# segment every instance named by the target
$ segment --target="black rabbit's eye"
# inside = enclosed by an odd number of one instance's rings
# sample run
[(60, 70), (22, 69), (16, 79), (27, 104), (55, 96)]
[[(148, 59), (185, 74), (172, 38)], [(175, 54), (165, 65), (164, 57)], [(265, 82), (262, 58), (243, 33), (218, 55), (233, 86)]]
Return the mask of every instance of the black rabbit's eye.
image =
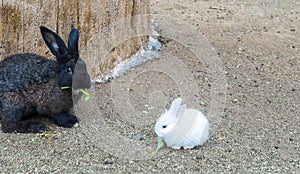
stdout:
[(67, 67), (67, 72), (70, 74), (72, 74), (72, 71), (71, 67)]
[(163, 125), (162, 128), (167, 128), (167, 125)]

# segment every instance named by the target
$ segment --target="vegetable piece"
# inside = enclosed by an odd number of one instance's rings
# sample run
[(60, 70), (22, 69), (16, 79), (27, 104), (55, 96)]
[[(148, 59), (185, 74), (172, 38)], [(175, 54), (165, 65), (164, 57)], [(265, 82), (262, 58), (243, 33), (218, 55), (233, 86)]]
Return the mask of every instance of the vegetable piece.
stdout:
[(157, 146), (156, 150), (152, 153), (151, 154), (152, 159), (164, 145), (163, 138), (162, 137), (158, 137), (157, 140)]
[[(81, 92), (85, 95), (85, 99), (84, 99), (86, 103), (90, 98), (90, 94), (87, 92), (88, 91), (81, 88), (79, 89), (80, 91)], [(72, 87), (68, 86), (64, 86), (60, 88), (63, 90), (65, 89), (69, 89)]]
[(87, 91), (83, 89), (78, 89), (85, 95), (86, 95), (85, 99), (84, 99), (86, 103), (90, 98), (90, 95)]
[(72, 87), (68, 86), (64, 86), (60, 88), (63, 90), (66, 89), (70, 89)]

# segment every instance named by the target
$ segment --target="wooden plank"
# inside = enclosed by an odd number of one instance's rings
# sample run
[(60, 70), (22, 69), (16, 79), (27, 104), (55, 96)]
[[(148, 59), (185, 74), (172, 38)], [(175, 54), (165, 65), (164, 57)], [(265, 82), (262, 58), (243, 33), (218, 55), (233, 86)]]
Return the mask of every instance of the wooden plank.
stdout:
[(1, 22), (0, 27), (2, 31), (1, 36), (1, 43), (0, 47), (2, 48), (1, 51), (1, 56), (6, 56), (19, 50), (21, 51), (23, 50), (22, 29), (22, 2), (20, 1), (3, 1), (3, 4), (1, 1), (1, 6), (2, 10), (1, 15)]
[[(66, 42), (70, 31), (71, 23), (80, 30), (80, 51), (86, 47), (91, 39), (104, 28), (116, 22), (132, 15), (149, 14), (149, 0), (127, 0), (123, 1), (115, 0), (87, 0), (83, 1), (77, 0), (70, 1), (64, 0), (51, 0), (47, 1), (37, 0), (1, 0), (0, 3), (1, 12), (0, 17), (0, 61), (9, 55), (27, 52), (35, 53), (53, 58), (43, 41), (40, 34), (39, 26), (43, 25), (57, 32)], [(122, 35), (127, 34), (129, 26), (133, 31), (142, 30), (145, 22), (150, 29), (149, 21), (132, 21), (126, 26), (117, 28), (112, 32), (109, 30), (103, 38), (99, 38), (104, 47), (113, 51), (109, 56), (98, 56), (90, 60), (85, 61), (94, 67), (89, 68), (92, 77), (95, 78), (100, 74), (105, 75), (119, 62), (128, 58), (138, 50), (143, 44), (146, 45), (147, 37), (134, 37), (124, 41)], [(91, 50), (95, 53), (85, 53), (90, 54), (99, 55), (98, 49)], [(113, 49), (114, 45), (118, 47)], [(140, 22), (140, 24), (135, 23)], [(103, 42), (101, 40), (107, 41)]]

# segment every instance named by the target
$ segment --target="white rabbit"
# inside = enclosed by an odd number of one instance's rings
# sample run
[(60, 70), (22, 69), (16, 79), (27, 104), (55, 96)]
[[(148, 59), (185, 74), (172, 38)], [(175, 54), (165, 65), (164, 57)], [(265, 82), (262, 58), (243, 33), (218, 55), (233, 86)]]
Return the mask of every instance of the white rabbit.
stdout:
[(182, 147), (186, 149), (188, 148), (192, 148), (196, 146), (204, 144), (208, 140), (209, 136), (209, 122), (207, 118), (199, 111), (191, 108), (187, 108), (186, 105), (181, 105), (182, 99), (177, 97), (172, 103), (170, 109), (165, 111), (165, 112), (157, 121), (155, 125), (155, 133), (159, 136), (157, 137), (162, 137), (166, 144), (171, 148), (178, 149)]

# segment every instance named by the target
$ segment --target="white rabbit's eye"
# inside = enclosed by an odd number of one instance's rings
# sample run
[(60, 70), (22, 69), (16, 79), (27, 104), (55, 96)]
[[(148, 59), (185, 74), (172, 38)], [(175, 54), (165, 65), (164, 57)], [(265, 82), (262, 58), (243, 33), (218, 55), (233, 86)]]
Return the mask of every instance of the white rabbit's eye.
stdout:
[(167, 125), (163, 125), (162, 128), (167, 128)]

